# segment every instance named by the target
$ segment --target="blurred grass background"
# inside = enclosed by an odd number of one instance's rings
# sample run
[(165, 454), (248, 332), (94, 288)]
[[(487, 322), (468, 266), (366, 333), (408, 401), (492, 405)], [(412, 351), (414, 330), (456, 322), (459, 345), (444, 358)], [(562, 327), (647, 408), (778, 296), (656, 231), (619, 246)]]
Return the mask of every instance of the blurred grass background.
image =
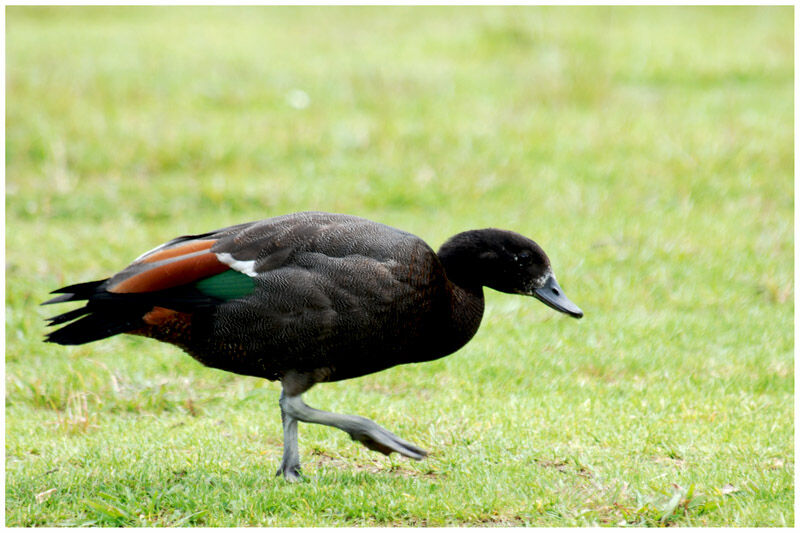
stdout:
[[(790, 525), (794, 523), (793, 200), (793, 7), (235, 8), (6, 8), (6, 525), (692, 525), (731, 526)], [(434, 453), (421, 463), (375, 455), (331, 429), (301, 425), (301, 458), (311, 482), (292, 487), (273, 477), (282, 449), (277, 384), (206, 369), (172, 347), (136, 338), (119, 338), (71, 349), (41, 343), (47, 311), (36, 306), (61, 285), (106, 277), (146, 250), (175, 236), (312, 208), (356, 214), (417, 233), (435, 248), (458, 230), (490, 226), (514, 229), (537, 240), (549, 254), (563, 288), (587, 314), (580, 322), (561, 317), (532, 300), (489, 292), (482, 330), (466, 348), (449, 358), (312, 389), (307, 401), (326, 410), (363, 414)]]

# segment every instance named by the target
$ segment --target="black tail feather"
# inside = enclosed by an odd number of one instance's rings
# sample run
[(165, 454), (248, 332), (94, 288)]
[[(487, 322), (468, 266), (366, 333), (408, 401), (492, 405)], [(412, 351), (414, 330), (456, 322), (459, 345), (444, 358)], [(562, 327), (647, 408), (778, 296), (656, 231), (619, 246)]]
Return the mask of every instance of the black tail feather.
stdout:
[(134, 309), (128, 308), (124, 310), (95, 302), (98, 298), (106, 300), (103, 296), (105, 292), (101, 287), (107, 279), (76, 284), (60, 288), (50, 294), (61, 294), (41, 304), (47, 305), (65, 302), (88, 300), (85, 306), (48, 318), (48, 326), (54, 326), (75, 321), (45, 335), (45, 341), (66, 345), (77, 345), (105, 338), (141, 327), (143, 313), (138, 307)]
[(40, 305), (47, 305), (76, 300), (79, 300), (83, 298), (76, 298), (74, 294), (70, 293), (66, 294), (63, 294), (59, 296), (53, 298), (41, 303)]
[(46, 305), (70, 301), (87, 300), (97, 292), (98, 287), (107, 281), (107, 279), (82, 283), (68, 286), (52, 291), (51, 294), (62, 294), (42, 303), (41, 305)]
[[(136, 329), (142, 325), (141, 315), (116, 315), (104, 313), (102, 314), (90, 314), (46, 335), (45, 341), (65, 345), (78, 345), (98, 340)], [(92, 312), (84, 308), (75, 311), (81, 311)]]
[(84, 306), (85, 307), (80, 308), (58, 315), (48, 318), (48, 326), (53, 326), (71, 321), (84, 315), (88, 314), (92, 312), (88, 307)]

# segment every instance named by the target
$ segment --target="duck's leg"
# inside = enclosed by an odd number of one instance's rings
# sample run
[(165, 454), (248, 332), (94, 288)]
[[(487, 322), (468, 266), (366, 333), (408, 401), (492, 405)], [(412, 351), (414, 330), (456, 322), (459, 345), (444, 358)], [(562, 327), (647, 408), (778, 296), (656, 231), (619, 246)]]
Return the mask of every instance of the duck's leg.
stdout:
[(284, 461), (281, 466), (284, 474), (288, 479), (286, 465), (296, 465), (299, 469), (299, 460), (297, 456), (296, 421), (326, 425), (338, 428), (348, 433), (352, 439), (360, 442), (368, 448), (387, 455), (394, 452), (419, 461), (428, 455), (426, 451), (400, 438), (371, 420), (360, 416), (332, 413), (312, 408), (303, 402), (301, 394), (287, 395), (285, 388), (280, 400), (282, 413), (295, 422), (295, 431), (293, 440), (286, 436), (286, 423), (284, 423), (285, 438)]
[(283, 407), (285, 391), (282, 391), (280, 400), (284, 439), (284, 445), (282, 461), (280, 466), (276, 473), (276, 476), (282, 474), (287, 481), (299, 481), (301, 478), (298, 444), (298, 420), (294, 417), (285, 411)]

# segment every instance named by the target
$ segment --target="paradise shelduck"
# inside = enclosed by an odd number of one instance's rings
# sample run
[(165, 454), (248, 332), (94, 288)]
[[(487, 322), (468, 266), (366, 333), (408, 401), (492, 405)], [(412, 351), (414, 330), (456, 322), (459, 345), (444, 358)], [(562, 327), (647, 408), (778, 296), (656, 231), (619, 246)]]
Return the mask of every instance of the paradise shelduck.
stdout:
[(111, 278), (61, 288), (47, 304), (86, 300), (85, 306), (51, 318), (50, 325), (69, 323), (47, 335), (46, 341), (73, 346), (127, 332), (176, 344), (206, 366), (282, 382), (280, 404), (284, 435), (283, 459), (277, 473), (292, 481), (300, 476), (297, 421), (337, 427), (368, 448), (389, 455), (392, 451), (420, 461), (428, 453), (364, 417), (326, 412), (309, 407), (300, 396), (316, 383), (358, 377), (400, 364), (429, 361), (451, 354), (466, 344), (478, 330), (484, 309), (483, 285), (502, 292), (534, 296), (552, 308), (579, 319), (584, 313), (563, 294), (544, 251), (534, 241), (514, 232), (497, 229), (470, 230), (453, 236), (436, 252), (416, 235), (355, 216), (317, 212), (303, 212), (242, 224), (202, 234), (178, 237), (144, 254)]

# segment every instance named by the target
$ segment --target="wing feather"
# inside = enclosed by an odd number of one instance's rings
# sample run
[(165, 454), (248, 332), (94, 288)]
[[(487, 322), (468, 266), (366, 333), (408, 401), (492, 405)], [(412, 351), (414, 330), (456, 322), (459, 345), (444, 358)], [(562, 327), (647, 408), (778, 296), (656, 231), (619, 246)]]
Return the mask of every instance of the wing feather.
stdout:
[[(159, 291), (187, 284), (219, 274), (230, 268), (220, 261), (214, 253), (203, 251), (188, 254), (184, 257), (172, 258), (156, 263), (144, 263), (147, 267), (117, 281), (112, 277), (106, 290), (113, 293), (134, 293)], [(120, 278), (127, 271), (123, 271), (119, 274)]]

